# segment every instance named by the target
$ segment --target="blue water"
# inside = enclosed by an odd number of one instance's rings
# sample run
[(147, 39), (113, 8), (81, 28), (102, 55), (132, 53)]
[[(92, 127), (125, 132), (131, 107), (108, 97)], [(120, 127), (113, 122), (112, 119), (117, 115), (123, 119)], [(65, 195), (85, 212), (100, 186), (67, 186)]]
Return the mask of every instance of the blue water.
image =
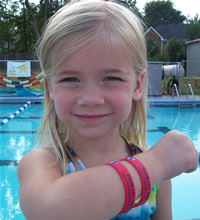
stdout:
[[(24, 155), (32, 149), (35, 133), (39, 126), (42, 119), (42, 105), (32, 105), (27, 109), (25, 110), (16, 117), (0, 128), (0, 160), (1, 164), (0, 168), (1, 174), (0, 178), (1, 186), (0, 220), (7, 220), (13, 219), (17, 220), (25, 220), (21, 212), (18, 200), (18, 193), (17, 166), (17, 161)], [(200, 151), (200, 128), (199, 124), (200, 120), (200, 108), (196, 108), (196, 110), (183, 108), (179, 111), (178, 108), (165, 108), (148, 108), (147, 135), (147, 140), (150, 147), (155, 143), (169, 130), (177, 129), (188, 135), (193, 141), (199, 153)], [(196, 171), (190, 174), (183, 174), (173, 179), (172, 182), (173, 193), (172, 198), (172, 202), (173, 220), (180, 220), (200, 218), (200, 167)], [(0, 121), (1, 121), (8, 116), (17, 110), (23, 105), (18, 105), (0, 105)]]
[[(147, 132), (147, 139), (150, 147), (157, 142), (164, 134), (168, 130), (178, 130), (189, 136), (192, 140), (198, 152), (200, 152), (200, 108), (196, 108), (196, 110), (189, 108), (182, 108), (179, 111), (178, 108), (171, 108), (167, 107), (165, 108), (149, 108), (148, 111), (149, 118), (147, 123), (149, 132)], [(172, 179), (172, 204), (173, 220), (179, 220), (200, 219), (200, 166), (195, 172), (188, 174), (183, 174), (177, 177)]]
[[(1, 162), (0, 171), (1, 174), (0, 179), (1, 185), (1, 189), (0, 218), (2, 220), (8, 220), (12, 219), (17, 220), (23, 220), (25, 219), (22, 214), (20, 208), (18, 200), (18, 186), (19, 188), (17, 177), (17, 168), (16, 164), (25, 154), (31, 150), (33, 145), (35, 133), (39, 127), (42, 117), (43, 113), (41, 105), (32, 105), (27, 109), (25, 110), (13, 119), (4, 125), (0, 129), (0, 158)], [(23, 104), (15, 105), (0, 105), (0, 121), (6, 118), (20, 108)], [(6, 164), (12, 164), (9, 166)]]

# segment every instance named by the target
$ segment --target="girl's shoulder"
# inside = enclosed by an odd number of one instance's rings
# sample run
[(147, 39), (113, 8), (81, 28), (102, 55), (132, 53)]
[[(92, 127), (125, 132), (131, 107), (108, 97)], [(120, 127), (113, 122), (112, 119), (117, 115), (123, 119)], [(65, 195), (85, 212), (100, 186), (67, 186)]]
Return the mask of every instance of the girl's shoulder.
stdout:
[(45, 159), (45, 157), (48, 161), (48, 157), (50, 159), (55, 158), (55, 155), (53, 153), (53, 151), (52, 151), (50, 146), (46, 147), (44, 147), (35, 149), (31, 151), (24, 155), (20, 161), (18, 162), (20, 163), (24, 161), (35, 159), (37, 159), (37, 161), (41, 159)]
[(55, 167), (59, 168), (61, 171), (60, 165), (56, 157), (50, 149), (51, 148), (42, 147), (44, 148), (35, 149), (31, 151), (24, 156), (22, 158), (19, 162), (18, 165), (18, 175), (22, 177), (25, 176), (27, 175), (25, 174), (33, 173), (39, 170), (46, 169), (46, 167), (53, 168), (51, 169), (55, 169)]

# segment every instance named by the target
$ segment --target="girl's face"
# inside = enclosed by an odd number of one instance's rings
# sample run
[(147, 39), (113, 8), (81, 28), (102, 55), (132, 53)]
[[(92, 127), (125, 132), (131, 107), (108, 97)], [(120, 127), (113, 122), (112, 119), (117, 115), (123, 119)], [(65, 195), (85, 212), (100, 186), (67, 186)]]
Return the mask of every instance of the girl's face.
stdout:
[(67, 58), (57, 69), (48, 83), (49, 87), (50, 98), (54, 101), (56, 112), (60, 120), (70, 129), (70, 133), (77, 138), (91, 138), (91, 139), (104, 137), (107, 135), (115, 134), (119, 135), (119, 127), (128, 117), (131, 111), (132, 105), (132, 100), (137, 101), (142, 97), (143, 79), (144, 73), (137, 77), (133, 69), (131, 61), (125, 56), (117, 50), (106, 47), (103, 43), (100, 42), (89, 49), (83, 49), (76, 52)]

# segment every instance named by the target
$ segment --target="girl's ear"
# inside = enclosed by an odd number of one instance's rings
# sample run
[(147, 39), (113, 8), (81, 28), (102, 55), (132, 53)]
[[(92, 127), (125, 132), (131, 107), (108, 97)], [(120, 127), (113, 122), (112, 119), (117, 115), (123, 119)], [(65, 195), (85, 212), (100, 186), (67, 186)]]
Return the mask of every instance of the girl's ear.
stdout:
[(133, 101), (138, 101), (142, 98), (143, 92), (143, 87), (145, 78), (145, 74), (146, 72), (144, 69), (143, 71), (137, 78), (136, 82), (136, 86), (133, 92), (133, 96), (132, 97)]
[(46, 86), (48, 90), (50, 99), (53, 100), (53, 94), (50, 80), (46, 78), (45, 80)]

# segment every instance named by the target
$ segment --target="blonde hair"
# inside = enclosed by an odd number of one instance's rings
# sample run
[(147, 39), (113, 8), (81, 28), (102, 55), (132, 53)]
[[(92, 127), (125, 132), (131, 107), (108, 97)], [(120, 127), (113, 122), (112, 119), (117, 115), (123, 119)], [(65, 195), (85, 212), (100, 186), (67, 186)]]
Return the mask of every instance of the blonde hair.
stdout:
[[(137, 102), (133, 102), (132, 110), (127, 120), (120, 126), (120, 134), (135, 145), (140, 145), (145, 148), (147, 147), (146, 142), (146, 125), (147, 81), (146, 72), (147, 68), (145, 40), (143, 34), (143, 27), (142, 23), (138, 17), (128, 9), (120, 4), (108, 1), (92, 0), (84, 0), (65, 5), (49, 20), (44, 31), (38, 48), (42, 71), (45, 78), (49, 78), (60, 64), (71, 54), (84, 47), (90, 47), (100, 40), (104, 42), (108, 46), (112, 48), (117, 48), (122, 52), (126, 54), (131, 58), (135, 72), (138, 76), (145, 71), (145, 76), (143, 94), (141, 100)], [(45, 84), (44, 119), (39, 130), (42, 132), (39, 145), (51, 146), (56, 156), (61, 162), (63, 170), (63, 175), (66, 171), (68, 158), (74, 162), (70, 152), (64, 147), (69, 139), (69, 132), (64, 124), (57, 117), (53, 101), (49, 98), (48, 85), (46, 81)], [(52, 59), (54, 52), (57, 55)]]

